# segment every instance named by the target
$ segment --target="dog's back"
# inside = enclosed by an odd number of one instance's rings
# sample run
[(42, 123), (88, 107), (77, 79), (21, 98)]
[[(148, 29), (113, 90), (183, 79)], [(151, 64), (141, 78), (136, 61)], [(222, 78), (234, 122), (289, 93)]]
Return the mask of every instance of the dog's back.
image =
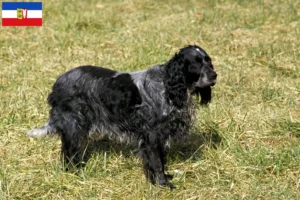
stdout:
[(73, 120), (81, 127), (78, 127), (85, 130), (89, 133), (97, 132), (113, 132), (127, 131), (117, 129), (117, 122), (120, 126), (118, 127), (129, 128), (130, 124), (124, 127), (126, 122), (124, 121), (129, 119), (131, 114), (137, 110), (137, 105), (141, 104), (141, 97), (138, 89), (132, 79), (130, 74), (126, 73), (119, 73), (116, 71), (100, 67), (92, 66), (82, 66), (73, 69), (61, 75), (57, 80), (53, 86), (52, 92), (48, 95), (48, 102), (51, 107), (50, 118), (46, 124), (40, 128), (29, 131), (28, 134), (33, 137), (42, 137), (56, 132), (60, 133), (67, 129), (66, 124)]

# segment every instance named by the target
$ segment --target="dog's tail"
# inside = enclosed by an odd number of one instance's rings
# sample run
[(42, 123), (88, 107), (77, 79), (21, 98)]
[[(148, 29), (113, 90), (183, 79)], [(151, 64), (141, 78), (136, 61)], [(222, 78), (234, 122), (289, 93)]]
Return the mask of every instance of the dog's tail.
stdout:
[(46, 124), (39, 128), (33, 129), (27, 132), (28, 136), (36, 138), (40, 138), (52, 135), (54, 135), (56, 132), (55, 128), (53, 128), (53, 127), (49, 125), (49, 120)]

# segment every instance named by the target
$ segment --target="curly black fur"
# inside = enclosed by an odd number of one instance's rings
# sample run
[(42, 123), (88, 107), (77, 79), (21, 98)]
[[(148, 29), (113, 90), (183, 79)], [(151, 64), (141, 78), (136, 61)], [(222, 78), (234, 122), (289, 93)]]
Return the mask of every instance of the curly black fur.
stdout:
[(211, 88), (209, 85), (208, 87), (202, 88), (197, 88), (193, 91), (192, 95), (197, 95), (199, 96), (200, 94), (201, 98), (200, 104), (205, 105), (206, 105), (210, 102), (212, 97), (211, 94)]
[(215, 84), (217, 75), (213, 69), (210, 58), (203, 49), (195, 45), (183, 48), (169, 61), (165, 64), (155, 66), (147, 70), (129, 73), (124, 73), (93, 66), (83, 66), (75, 68), (61, 75), (54, 84), (52, 91), (48, 98), (48, 102), (51, 107), (50, 117), (47, 123), (40, 128), (31, 130), (27, 133), (33, 137), (41, 137), (57, 133), (61, 135), (63, 160), (66, 165), (83, 166), (89, 157), (85, 149), (90, 139), (100, 139), (106, 136), (114, 140), (132, 142), (136, 143), (142, 156), (145, 174), (153, 184), (157, 183), (163, 186), (175, 187), (169, 181), (173, 176), (165, 174), (166, 155), (165, 148), (169, 139), (181, 140), (187, 135), (192, 124), (192, 118), (194, 111), (191, 94), (202, 96), (201, 104), (207, 104), (211, 99), (211, 86)]
[(166, 73), (165, 74), (164, 82), (166, 90), (166, 95), (169, 99), (177, 108), (182, 109), (183, 105), (187, 100), (187, 86), (185, 78), (186, 72), (186, 67), (183, 60), (182, 55), (175, 54), (175, 55), (171, 61), (166, 64), (165, 69)]

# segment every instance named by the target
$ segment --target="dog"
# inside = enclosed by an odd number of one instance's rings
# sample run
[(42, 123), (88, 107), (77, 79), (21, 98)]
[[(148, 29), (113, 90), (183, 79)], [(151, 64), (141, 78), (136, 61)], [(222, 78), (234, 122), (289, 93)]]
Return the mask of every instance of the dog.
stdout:
[(80, 66), (62, 74), (53, 85), (52, 91), (48, 97), (48, 102), (51, 107), (49, 120), (41, 127), (29, 131), (28, 135), (32, 137), (43, 137), (49, 135), (59, 134), (62, 142), (62, 154), (63, 162), (68, 166), (82, 167), (87, 160), (86, 147), (89, 140), (99, 140), (106, 136), (113, 140), (136, 143), (143, 161), (143, 166), (146, 178), (153, 184), (174, 188), (173, 184), (169, 182), (173, 176), (165, 173), (166, 157), (166, 147), (170, 140), (184, 141), (193, 123), (193, 116), (195, 112), (195, 96), (201, 98), (200, 104), (208, 104), (211, 100), (211, 86), (216, 84), (217, 74), (214, 70), (210, 57), (203, 49), (196, 45), (190, 45), (183, 48), (164, 64), (154, 66), (149, 69), (135, 72), (120, 72), (96, 66)]

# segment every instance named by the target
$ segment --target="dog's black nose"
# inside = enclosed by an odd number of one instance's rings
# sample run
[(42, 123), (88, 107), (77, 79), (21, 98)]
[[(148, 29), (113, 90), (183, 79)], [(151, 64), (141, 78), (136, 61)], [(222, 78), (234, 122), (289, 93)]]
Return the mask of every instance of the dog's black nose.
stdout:
[(216, 79), (217, 77), (217, 73), (214, 72), (210, 74), (210, 78), (212, 79)]

